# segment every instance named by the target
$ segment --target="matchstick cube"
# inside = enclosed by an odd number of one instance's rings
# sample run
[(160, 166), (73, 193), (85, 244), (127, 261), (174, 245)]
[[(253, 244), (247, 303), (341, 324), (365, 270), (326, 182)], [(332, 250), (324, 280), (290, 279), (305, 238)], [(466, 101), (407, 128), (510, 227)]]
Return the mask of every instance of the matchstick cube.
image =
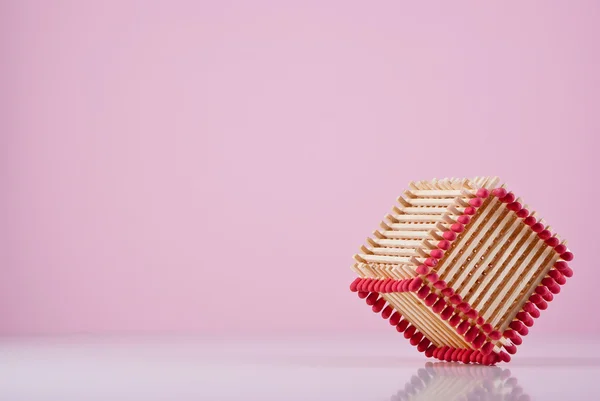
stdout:
[(352, 290), (425, 355), (441, 360), (492, 365), (501, 362), (508, 362), (540, 314), (560, 291), (573, 272), (567, 264), (574, 256), (562, 240), (518, 198), (501, 185), (497, 177), (478, 177), (474, 179), (446, 179), (412, 183), (371, 237), (354, 258), (356, 262), (352, 267), (358, 276), (349, 286)]

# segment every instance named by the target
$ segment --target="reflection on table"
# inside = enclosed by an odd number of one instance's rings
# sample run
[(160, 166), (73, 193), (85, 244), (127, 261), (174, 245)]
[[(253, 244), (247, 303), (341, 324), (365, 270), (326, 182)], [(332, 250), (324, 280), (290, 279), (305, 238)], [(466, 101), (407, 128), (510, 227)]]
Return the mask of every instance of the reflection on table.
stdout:
[(391, 397), (391, 401), (417, 401), (421, 400), (433, 401), (437, 400), (452, 401), (529, 401), (530, 398), (519, 385), (516, 378), (512, 377), (510, 370), (497, 367), (493, 367), (439, 362), (441, 363), (427, 363), (424, 368), (419, 369), (406, 384), (405, 387)]

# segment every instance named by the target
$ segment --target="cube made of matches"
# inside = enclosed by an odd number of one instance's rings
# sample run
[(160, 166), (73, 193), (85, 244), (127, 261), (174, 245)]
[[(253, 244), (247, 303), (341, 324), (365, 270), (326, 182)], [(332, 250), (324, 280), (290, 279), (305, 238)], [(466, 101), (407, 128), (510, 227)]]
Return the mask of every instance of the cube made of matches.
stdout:
[(546, 308), (573, 272), (567, 263), (573, 259), (573, 255), (562, 240), (518, 198), (501, 185), (497, 177), (478, 177), (474, 179), (449, 179), (413, 182), (381, 224), (354, 258), (356, 262), (352, 268), (358, 276), (349, 287), (417, 348), (427, 356), (442, 360), (491, 365), (501, 361), (508, 362), (542, 310)]

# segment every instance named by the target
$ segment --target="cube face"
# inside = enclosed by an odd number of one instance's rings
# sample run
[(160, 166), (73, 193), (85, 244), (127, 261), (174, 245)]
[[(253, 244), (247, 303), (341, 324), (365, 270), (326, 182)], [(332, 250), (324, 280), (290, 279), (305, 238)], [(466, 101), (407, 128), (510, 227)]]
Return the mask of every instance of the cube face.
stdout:
[(497, 177), (479, 177), (474, 179), (450, 179), (413, 183), (392, 209), (373, 236), (355, 257), (356, 263), (352, 268), (359, 275), (350, 287), (373, 308), (373, 312), (379, 312), (421, 352), (439, 359), (492, 364), (501, 361), (508, 361), (537, 317), (572, 273), (566, 262), (571, 260), (573, 255), (559, 239), (521, 201), (501, 186)]

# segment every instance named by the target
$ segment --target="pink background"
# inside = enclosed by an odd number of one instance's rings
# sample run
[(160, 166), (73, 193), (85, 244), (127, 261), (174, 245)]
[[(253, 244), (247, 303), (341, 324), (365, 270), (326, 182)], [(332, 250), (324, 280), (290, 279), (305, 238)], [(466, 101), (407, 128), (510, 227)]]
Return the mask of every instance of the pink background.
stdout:
[(462, 2), (266, 1), (241, 2), (113, 1), (15, 1), (0, 1), (0, 162), (0, 211), (0, 333), (9, 334), (176, 332), (255, 335), (313, 333), (379, 333), (391, 330), (349, 291), (351, 257), (411, 180), (450, 176), (499, 175), (568, 241), (576, 256), (573, 266), (576, 274), (534, 328), (539, 333), (600, 333), (598, 317), (580, 318), (579, 308), (600, 305), (594, 281), (598, 267), (592, 242), (597, 226), (600, 113), (600, 3), (595, 1)]

